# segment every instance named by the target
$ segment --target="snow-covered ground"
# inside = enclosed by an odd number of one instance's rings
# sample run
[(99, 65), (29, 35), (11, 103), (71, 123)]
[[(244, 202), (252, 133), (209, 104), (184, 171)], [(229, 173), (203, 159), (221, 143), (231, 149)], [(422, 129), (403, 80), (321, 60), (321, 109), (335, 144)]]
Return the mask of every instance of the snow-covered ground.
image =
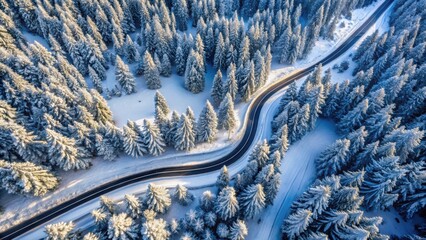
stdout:
[[(1, 194), (0, 205), (5, 206), (5, 213), (0, 216), (0, 231), (5, 229), (50, 207), (101, 184), (126, 175), (145, 170), (174, 165), (181, 165), (214, 160), (232, 150), (238, 142), (244, 130), (244, 125), (240, 124), (231, 140), (227, 140), (226, 134), (222, 132), (214, 144), (201, 144), (189, 153), (170, 150), (165, 155), (158, 157), (147, 157), (136, 159), (124, 156), (114, 162), (107, 162), (100, 159), (94, 159), (92, 169), (79, 171), (78, 173), (72, 172), (60, 173), (62, 181), (58, 189), (42, 198), (16, 196)], [(303, 67), (318, 60), (329, 53), (351, 33), (362, 20), (366, 19), (383, 1), (382, 0), (367, 8), (354, 11), (352, 21), (344, 20), (346, 27), (338, 29), (335, 41), (319, 40), (315, 51), (310, 54), (306, 60), (299, 61), (292, 67), (285, 66), (273, 63), (271, 75), (268, 80), (268, 84), (272, 83), (297, 68)], [(123, 126), (128, 119), (139, 121), (144, 118), (153, 119), (154, 99), (155, 91), (146, 89), (143, 78), (137, 78), (137, 85), (138, 93), (110, 100), (109, 104), (114, 114), (114, 118), (118, 126)], [(209, 70), (206, 77), (206, 90), (199, 94), (191, 94), (183, 88), (183, 78), (175, 75), (170, 78), (162, 78), (163, 86), (160, 90), (168, 102), (171, 109), (183, 112), (190, 105), (197, 117), (210, 95), (210, 90), (215, 72)], [(268, 116), (262, 120), (269, 124), (271, 114), (264, 111), (271, 111), (273, 102), (280, 94), (276, 94), (274, 98), (270, 99), (262, 111), (262, 116)], [(243, 124), (249, 104), (238, 104), (236, 108), (240, 121)], [(269, 128), (261, 122), (256, 138), (259, 140), (268, 136)], [(113, 67), (108, 72), (109, 77), (106, 84), (111, 87), (115, 84)], [(43, 45), (47, 43), (42, 39), (28, 34), (24, 34), (29, 42), (40, 41)], [(333, 74), (333, 81), (339, 81), (346, 78), (345, 74), (350, 74), (350, 69), (343, 74)], [(245, 160), (234, 164), (230, 171), (236, 172), (245, 165)], [(383, 19), (376, 24), (375, 28), (385, 29), (387, 25)], [(194, 182), (192, 178), (187, 182)], [(203, 179), (202, 183), (207, 182)]]

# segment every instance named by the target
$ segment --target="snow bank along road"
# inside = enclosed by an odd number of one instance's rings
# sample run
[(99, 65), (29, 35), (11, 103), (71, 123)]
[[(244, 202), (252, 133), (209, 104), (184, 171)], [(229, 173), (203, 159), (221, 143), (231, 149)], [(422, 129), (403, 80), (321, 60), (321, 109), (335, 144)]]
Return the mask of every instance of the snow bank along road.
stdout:
[(121, 178), (99, 186), (74, 198), (60, 204), (5, 231), (0, 234), (0, 239), (13, 239), (28, 231), (33, 229), (62, 214), (86, 202), (94, 199), (113, 190), (115, 190), (127, 185), (141, 181), (145, 181), (161, 177), (170, 177), (201, 174), (219, 170), (224, 165), (230, 165), (240, 159), (249, 149), (257, 131), (261, 109), (270, 97), (293, 82), (308, 75), (314, 70), (315, 66), (321, 63), (325, 65), (331, 62), (349, 49), (358, 41), (379, 18), (385, 11), (392, 4), (393, 0), (386, 0), (352, 35), (330, 54), (318, 62), (304, 69), (299, 70), (277, 81), (266, 89), (253, 100), (247, 112), (248, 116), (245, 120), (246, 129), (243, 138), (233, 151), (217, 160), (210, 162), (185, 166), (178, 166), (161, 168), (142, 172)]

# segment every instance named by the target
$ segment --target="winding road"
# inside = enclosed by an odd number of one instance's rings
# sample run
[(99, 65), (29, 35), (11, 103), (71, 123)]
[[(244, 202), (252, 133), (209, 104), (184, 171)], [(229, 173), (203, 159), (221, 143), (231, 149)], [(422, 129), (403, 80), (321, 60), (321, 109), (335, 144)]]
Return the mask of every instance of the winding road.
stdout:
[(16, 238), (29, 231), (44, 224), (50, 220), (67, 212), (70, 211), (80, 205), (109, 192), (134, 183), (162, 177), (172, 177), (201, 174), (219, 170), (224, 165), (230, 165), (239, 160), (249, 149), (255, 137), (258, 127), (260, 114), (263, 106), (270, 97), (293, 82), (310, 74), (319, 63), (326, 65), (340, 56), (353, 46), (369, 29), (390, 6), (394, 0), (386, 0), (382, 4), (358, 29), (354, 31), (350, 37), (331, 53), (327, 56), (309, 67), (297, 71), (276, 81), (275, 83), (268, 87), (252, 101), (247, 111), (248, 116), (245, 119), (246, 129), (241, 141), (235, 149), (225, 156), (210, 162), (185, 166), (177, 166), (161, 168), (142, 172), (131, 175), (103, 184), (72, 199), (55, 206), (36, 216), (22, 222), (0, 233), (0, 239), (11, 239)]

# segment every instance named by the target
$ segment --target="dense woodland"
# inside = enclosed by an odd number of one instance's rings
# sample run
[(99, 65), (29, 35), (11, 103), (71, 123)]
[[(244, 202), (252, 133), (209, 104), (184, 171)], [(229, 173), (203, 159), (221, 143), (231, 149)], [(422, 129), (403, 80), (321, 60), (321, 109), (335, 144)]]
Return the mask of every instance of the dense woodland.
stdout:
[[(136, 157), (161, 155), (169, 147), (188, 152), (198, 143), (215, 141), (218, 130), (226, 130), (230, 136), (236, 126), (234, 104), (247, 101), (266, 83), (272, 63), (293, 64), (311, 52), (318, 38), (332, 39), (340, 17), (350, 18), (352, 10), (372, 4), (370, 0), (244, 0), (240, 1), (210, 0), (0, 0), (0, 135), (0, 165), (1, 187), (9, 193), (41, 196), (58, 187), (60, 171), (88, 169), (94, 156), (114, 161), (121, 153)], [(244, 239), (248, 230), (243, 220), (251, 219), (274, 201), (280, 181), (279, 166), (289, 144), (297, 141), (315, 127), (316, 120), (321, 117), (334, 119), (342, 137), (316, 160), (319, 180), (293, 204), (291, 215), (283, 222), (283, 236), (290, 239), (322, 239), (343, 237), (369, 239), (388, 239), (377, 230), (382, 218), (363, 218), (364, 209), (396, 207), (407, 219), (423, 210), (426, 204), (425, 155), (426, 37), (425, 2), (420, 0), (397, 0), (390, 18), (391, 30), (381, 35), (377, 32), (365, 39), (352, 59), (357, 63), (354, 80), (331, 85), (331, 71), (327, 70), (323, 76), (322, 65), (318, 67), (299, 89), (293, 83), (284, 95), (272, 124), (273, 133), (272, 140), (259, 143), (251, 155), (247, 167), (231, 181), (225, 166), (218, 180), (216, 194), (204, 192), (197, 209), (191, 210), (181, 219), (168, 222), (159, 217), (170, 207), (172, 198), (184, 205), (195, 199), (184, 186), (177, 186), (171, 196), (165, 188), (151, 184), (143, 197), (126, 196), (124, 205), (117, 205), (107, 198), (101, 198), (101, 207), (92, 212), (97, 231), (85, 234), (84, 239), (166, 239), (172, 236), (180, 236), (184, 239)], [(106, 99), (134, 93), (140, 74), (148, 89), (158, 90), (155, 97), (155, 121), (144, 120), (142, 125), (130, 120), (123, 128), (116, 127)], [(211, 98), (197, 119), (189, 106), (183, 115), (171, 110), (161, 92), (161, 77), (170, 77), (173, 73), (184, 77), (186, 90), (194, 94), (204, 91), (211, 91)], [(45, 227), (49, 239), (81, 239), (84, 234), (73, 230), (73, 223), (60, 223)], [(24, 39), (23, 30), (43, 37), (50, 46), (46, 48), (38, 43), (30, 44)], [(107, 68), (115, 68), (116, 85), (112, 90), (104, 87)], [(208, 67), (216, 70), (212, 89), (205, 89), (205, 74)]]
[[(322, 153), (316, 161), (318, 179), (292, 206), (292, 214), (285, 219), (281, 230), (287, 239), (323, 239), (327, 238), (370, 239), (389, 239), (379, 234), (377, 226), (382, 222), (381, 218), (365, 218), (362, 210), (395, 208), (406, 220), (416, 214), (425, 216), (426, 196), (425, 140), (426, 120), (426, 8), (425, 1), (413, 1), (397, 1), (390, 17), (391, 28), (382, 34), (376, 32), (366, 38), (352, 57), (357, 64), (352, 81), (330, 84), (330, 71), (321, 77), (321, 66), (312, 74), (297, 93), (295, 85), (288, 90), (282, 98), (281, 105), (274, 122), (275, 126), (282, 126), (289, 129), (289, 142), (299, 139), (300, 128), (311, 126), (306, 118), (311, 119), (318, 116), (334, 120), (337, 124), (337, 130), (342, 137)], [(417, 226), (419, 234), (426, 235), (425, 224)], [(418, 239), (415, 235), (407, 239)]]
[[(137, 158), (147, 154), (160, 155), (168, 145), (178, 150), (190, 150), (198, 142), (214, 141), (218, 129), (224, 129), (231, 134), (237, 123), (233, 105), (237, 101), (248, 101), (258, 88), (265, 84), (270, 68), (273, 52), (277, 54), (280, 62), (291, 63), (305, 56), (312, 48), (316, 39), (321, 36), (329, 38), (340, 16), (349, 16), (352, 9), (369, 4), (368, 1), (251, 1), (195, 1), (99, 0), (65, 0), (61, 1), (43, 0), (22, 0), (16, 1), (0, 0), (0, 74), (2, 81), (0, 88), (0, 131), (1, 187), (12, 193), (30, 194), (40, 196), (55, 188), (59, 182), (55, 172), (90, 168), (92, 158), (98, 156), (108, 160), (115, 160), (122, 152)], [(161, 89), (160, 75), (169, 76), (172, 71), (184, 76), (186, 89), (194, 94), (204, 90), (205, 70), (209, 66), (217, 69), (212, 90), (212, 105), (208, 101), (200, 117), (196, 119), (190, 107), (185, 114), (171, 113), (164, 98), (157, 92), (155, 122), (145, 121), (142, 126), (130, 120), (122, 129), (115, 126), (112, 114), (103, 96), (102, 82), (106, 77), (106, 69), (114, 66), (117, 85), (115, 92), (130, 94), (135, 91), (135, 74), (142, 74), (148, 88)], [(28, 44), (23, 35), (22, 30), (41, 36), (50, 44), (48, 49), (38, 43)], [(185, 31), (195, 28), (196, 36)], [(222, 71), (226, 72), (226, 78), (222, 79)]]

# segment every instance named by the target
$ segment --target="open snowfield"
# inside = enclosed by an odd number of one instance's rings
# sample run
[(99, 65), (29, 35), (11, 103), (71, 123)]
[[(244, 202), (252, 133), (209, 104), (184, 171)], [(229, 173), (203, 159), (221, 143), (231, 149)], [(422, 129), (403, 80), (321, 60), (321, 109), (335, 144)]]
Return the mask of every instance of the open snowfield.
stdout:
[[(100, 159), (94, 159), (92, 168), (88, 170), (82, 170), (77, 173), (73, 172), (61, 173), (62, 183), (56, 191), (48, 194), (42, 198), (7, 195), (0, 200), (0, 205), (5, 206), (5, 212), (0, 218), (0, 230), (4, 230), (13, 224), (35, 215), (39, 212), (85, 191), (93, 187), (120, 177), (144, 170), (152, 169), (164, 166), (191, 164), (195, 162), (210, 161), (230, 151), (238, 142), (245, 126), (241, 124), (232, 138), (229, 142), (224, 132), (220, 133), (218, 141), (212, 144), (201, 144), (189, 154), (185, 152), (177, 152), (170, 149), (165, 155), (158, 157), (147, 157), (139, 159), (134, 159), (124, 156), (114, 162), (107, 162)], [(128, 119), (139, 121), (144, 118), (153, 119), (154, 99), (155, 91), (147, 90), (143, 78), (138, 77), (137, 82), (137, 93), (132, 95), (113, 98), (108, 102), (114, 114), (114, 118), (118, 126), (124, 125)], [(190, 105), (197, 117), (210, 95), (210, 90), (215, 72), (209, 69), (206, 79), (206, 88), (204, 92), (194, 95), (183, 88), (183, 78), (175, 75), (170, 78), (162, 78), (163, 87), (159, 90), (165, 97), (171, 109), (182, 113)], [(382, 0), (369, 7), (355, 11), (351, 21), (341, 19), (346, 22), (346, 28), (339, 28), (335, 41), (320, 40), (314, 52), (305, 60), (299, 62), (293, 67), (288, 67), (274, 63), (272, 72), (267, 83), (272, 83), (292, 70), (305, 66), (320, 59), (335, 48), (362, 20), (366, 18), (379, 6)], [(270, 113), (265, 111), (272, 111), (274, 102), (278, 98), (278, 94), (274, 99), (270, 99), (261, 114), (268, 117), (263, 120), (265, 124), (260, 124), (260, 128), (255, 139), (259, 140), (269, 136)], [(241, 123), (243, 123), (248, 104), (238, 104), (236, 108)], [(92, 204), (73, 212), (81, 216), (74, 216), (67, 219), (77, 219), (94, 208)], [(342, 74), (333, 74), (333, 81), (340, 81), (349, 77), (351, 69)], [(235, 164), (230, 169), (231, 174), (239, 171), (246, 163), (245, 159)], [(211, 178), (202, 175), (201, 185), (213, 183), (217, 173), (213, 173)], [(114, 70), (112, 67), (108, 73), (107, 85), (114, 86)], [(36, 41), (43, 43), (41, 38), (25, 34), (26, 38), (31, 42)], [(375, 28), (383, 29), (387, 27), (386, 20), (377, 22)], [(312, 179), (307, 179), (306, 185), (298, 185), (301, 189), (295, 192), (293, 197), (302, 192)], [(201, 183), (194, 177), (187, 177), (184, 183)], [(120, 194), (114, 192), (114, 196), (121, 197), (130, 191), (120, 188)], [(175, 186), (179, 179), (173, 179), (169, 186)], [(287, 171), (293, 172), (292, 165), (288, 165)], [(134, 188), (140, 190), (145, 188), (141, 185)], [(280, 208), (280, 212), (284, 217), (286, 212)], [(347, 54), (341, 58), (347, 58)], [(283, 165), (287, 166), (285, 160)], [(283, 179), (285, 175), (283, 171)]]

